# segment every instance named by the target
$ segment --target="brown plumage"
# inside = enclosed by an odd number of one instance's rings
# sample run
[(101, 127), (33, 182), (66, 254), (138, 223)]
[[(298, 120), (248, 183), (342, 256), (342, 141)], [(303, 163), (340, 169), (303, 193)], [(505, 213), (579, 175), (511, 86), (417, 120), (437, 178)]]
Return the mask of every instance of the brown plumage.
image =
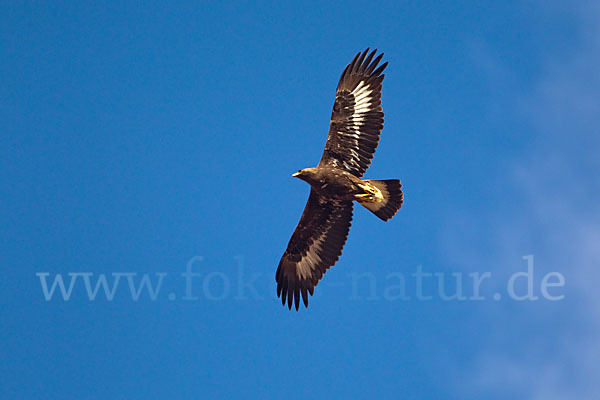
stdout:
[(384, 221), (392, 218), (404, 202), (400, 180), (361, 180), (373, 157), (383, 125), (384, 117), (381, 106), (381, 87), (387, 62), (377, 67), (384, 54), (375, 57), (376, 50), (370, 53), (369, 49), (358, 53), (342, 73), (337, 89), (328, 136), (321, 160), (317, 167), (303, 169), (292, 175), (305, 181), (311, 185), (310, 195), (299, 223), (294, 232), (283, 255), (276, 272), (277, 294), (291, 310), (292, 304), (298, 310), (301, 297), (305, 306), (308, 307), (308, 294), (312, 295), (315, 287), (327, 269), (334, 265), (340, 256), (351, 225), (353, 208), (353, 201), (357, 201)]

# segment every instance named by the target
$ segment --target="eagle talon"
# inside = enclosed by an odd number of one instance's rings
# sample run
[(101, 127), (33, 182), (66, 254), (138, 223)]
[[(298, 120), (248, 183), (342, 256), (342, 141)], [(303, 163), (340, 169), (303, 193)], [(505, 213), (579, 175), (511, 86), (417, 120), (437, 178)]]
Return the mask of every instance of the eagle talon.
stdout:
[(383, 200), (383, 196), (378, 188), (368, 184), (366, 185), (359, 184), (357, 185), (367, 193), (355, 195), (355, 198), (360, 201), (361, 200), (369, 202), (379, 202)]

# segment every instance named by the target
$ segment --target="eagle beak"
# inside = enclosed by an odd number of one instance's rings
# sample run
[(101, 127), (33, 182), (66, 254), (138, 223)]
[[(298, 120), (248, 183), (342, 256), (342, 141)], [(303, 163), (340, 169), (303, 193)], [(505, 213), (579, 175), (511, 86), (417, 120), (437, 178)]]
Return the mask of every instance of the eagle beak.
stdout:
[(298, 177), (300, 174), (299, 170), (298, 172), (297, 172), (293, 174), (292, 173), (292, 177)]

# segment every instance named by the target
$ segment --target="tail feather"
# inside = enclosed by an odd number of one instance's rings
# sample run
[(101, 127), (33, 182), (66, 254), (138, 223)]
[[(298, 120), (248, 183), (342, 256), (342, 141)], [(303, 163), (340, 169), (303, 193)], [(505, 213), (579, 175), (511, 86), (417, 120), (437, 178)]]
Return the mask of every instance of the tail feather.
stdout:
[(371, 211), (378, 217), (384, 221), (386, 221), (393, 217), (403, 204), (403, 193), (401, 189), (402, 187), (400, 180), (395, 179), (391, 180), (366, 180), (365, 182), (377, 188), (383, 196), (382, 200), (378, 202), (368, 201), (359, 201), (359, 203)]

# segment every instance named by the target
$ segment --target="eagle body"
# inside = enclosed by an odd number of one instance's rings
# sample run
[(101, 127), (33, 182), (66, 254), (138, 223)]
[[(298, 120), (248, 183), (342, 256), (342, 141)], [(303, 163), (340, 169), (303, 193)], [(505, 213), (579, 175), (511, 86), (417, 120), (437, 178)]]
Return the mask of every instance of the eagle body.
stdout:
[(363, 181), (355, 176), (344, 170), (336, 168), (325, 167), (307, 168), (299, 171), (291, 176), (300, 178), (310, 184), (312, 189), (324, 200), (357, 200), (356, 196), (362, 194), (366, 193), (364, 188), (360, 186)]
[(339, 80), (331, 118), (329, 132), (322, 157), (317, 167), (302, 169), (292, 175), (310, 184), (311, 189), (305, 209), (282, 257), (276, 272), (277, 292), (283, 303), (298, 310), (301, 297), (305, 306), (308, 307), (308, 294), (313, 295), (314, 288), (327, 270), (336, 263), (341, 255), (352, 221), (354, 200), (385, 221), (393, 217), (403, 204), (403, 194), (400, 180), (361, 180), (370, 163), (378, 143), (384, 120), (381, 105), (381, 87), (387, 62), (377, 67), (384, 54), (374, 57), (377, 50), (371, 51), (367, 50), (357, 54), (344, 70)]

